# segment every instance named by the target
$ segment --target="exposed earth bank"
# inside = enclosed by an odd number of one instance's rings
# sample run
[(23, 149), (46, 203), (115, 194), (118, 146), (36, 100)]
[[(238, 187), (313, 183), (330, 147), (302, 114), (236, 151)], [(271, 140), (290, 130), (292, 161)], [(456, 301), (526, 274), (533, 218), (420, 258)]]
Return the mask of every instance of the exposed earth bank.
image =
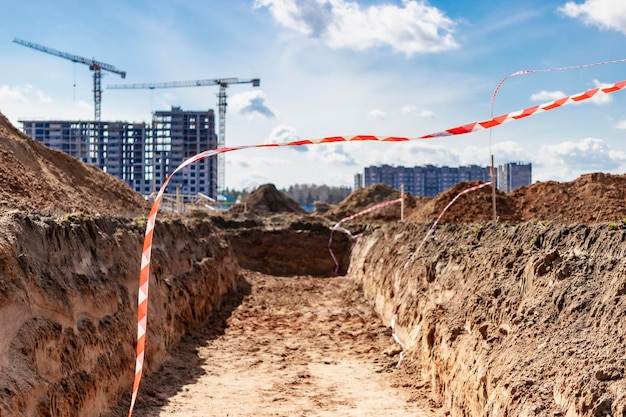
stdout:
[(490, 224), (449, 225), (440, 228), (415, 257), (415, 247), (424, 235), (424, 226), (395, 224), (368, 229), (357, 241), (353, 250), (349, 276), (362, 283), (366, 298), (372, 301), (387, 324), (394, 306), (398, 306), (397, 331), (408, 352), (407, 366), (413, 367), (441, 398), (453, 416), (626, 416), (626, 259), (626, 227), (603, 224), (566, 226), (529, 222), (520, 225)]

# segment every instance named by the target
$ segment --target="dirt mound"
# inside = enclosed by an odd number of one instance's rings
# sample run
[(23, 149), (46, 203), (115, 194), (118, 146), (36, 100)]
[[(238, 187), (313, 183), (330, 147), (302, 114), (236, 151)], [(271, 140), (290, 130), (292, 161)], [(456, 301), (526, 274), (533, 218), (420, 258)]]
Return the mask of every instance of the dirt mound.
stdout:
[(234, 215), (246, 213), (263, 216), (279, 213), (307, 213), (297, 202), (278, 190), (273, 184), (266, 184), (261, 186), (256, 190), (251, 193), (239, 204), (230, 209), (227, 213)]
[[(597, 222), (610, 222), (618, 224), (626, 221), (626, 174), (618, 175), (602, 173), (593, 173), (583, 175), (572, 182), (538, 182), (532, 185), (520, 188), (508, 194), (496, 189), (496, 209), (498, 221), (514, 224), (534, 220), (555, 222), (562, 224), (589, 224)], [(472, 223), (488, 222), (493, 219), (492, 190), (491, 186), (486, 187), (463, 194), (447, 210), (440, 221), (442, 223)], [(480, 183), (478, 182), (462, 182), (432, 199), (420, 197), (408, 197), (405, 201), (405, 220), (417, 223), (428, 223), (434, 221), (451, 201), (462, 192)], [(331, 212), (337, 217), (349, 215), (367, 207), (365, 196), (372, 195), (381, 197), (371, 199), (376, 202), (393, 200), (397, 194), (389, 193), (385, 195), (378, 194), (373, 190), (366, 188), (357, 191), (351, 195)], [(399, 207), (390, 207), (372, 213), (368, 220), (391, 220), (399, 217)]]
[[(488, 222), (493, 220), (493, 206), (492, 187), (488, 186), (469, 192), (460, 196), (447, 210), (439, 222), (443, 223)], [(464, 191), (481, 183), (479, 182), (461, 182), (448, 190), (438, 195), (433, 199), (424, 203), (421, 207), (417, 208), (407, 216), (407, 221), (419, 223), (426, 223), (434, 221), (451, 201), (458, 195)], [(497, 215), (499, 220), (510, 223), (518, 223), (521, 219), (514, 199), (500, 190), (496, 190), (496, 199)]]
[(400, 197), (400, 192), (385, 184), (380, 183), (369, 187), (364, 188), (360, 188), (354, 191), (344, 200), (332, 209), (325, 213), (325, 217), (338, 220), (357, 213), (370, 207), (376, 204), (396, 199)]
[(83, 212), (87, 214), (102, 214), (126, 217), (132, 217), (149, 211), (149, 207), (143, 198), (122, 181), (92, 166), (87, 165), (64, 153), (53, 150), (35, 141), (17, 129), (0, 112), (0, 213), (13, 209), (41, 211), (55, 215), (72, 212)]
[(511, 197), (517, 203), (521, 218), (525, 220), (551, 220), (561, 223), (619, 222), (626, 217), (626, 175), (616, 175), (601, 173), (593, 173), (583, 175), (574, 181), (561, 183), (552, 181), (546, 182), (538, 182), (530, 186), (521, 188), (512, 192)]

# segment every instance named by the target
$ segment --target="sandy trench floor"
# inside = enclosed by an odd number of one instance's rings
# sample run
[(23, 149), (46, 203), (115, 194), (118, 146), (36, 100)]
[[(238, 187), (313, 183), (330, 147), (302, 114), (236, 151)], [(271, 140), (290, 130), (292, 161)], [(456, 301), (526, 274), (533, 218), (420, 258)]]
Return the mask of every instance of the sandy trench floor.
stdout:
[(444, 416), (443, 408), (426, 395), (424, 388), (416, 387), (409, 370), (395, 367), (398, 359), (397, 348), (390, 333), (363, 298), (357, 284), (344, 277), (319, 278), (307, 276), (289, 277), (276, 277), (250, 271), (243, 271), (242, 291), (237, 298), (230, 299), (222, 310), (206, 326), (183, 340), (166, 363), (154, 374), (144, 378), (133, 416), (185, 417), (206, 416), (290, 416), (372, 416)]

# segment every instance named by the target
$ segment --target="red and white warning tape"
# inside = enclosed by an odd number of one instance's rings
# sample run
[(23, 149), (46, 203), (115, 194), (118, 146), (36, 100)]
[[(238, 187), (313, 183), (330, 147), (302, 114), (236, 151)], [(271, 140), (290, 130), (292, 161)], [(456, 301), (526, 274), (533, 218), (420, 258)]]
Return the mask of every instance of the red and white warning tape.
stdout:
[[(409, 260), (404, 264), (404, 269), (408, 268), (409, 264), (413, 261), (425, 243), (433, 232), (446, 211), (463, 195), (482, 188), (491, 185), (491, 182), (487, 182), (469, 188), (459, 193), (451, 200), (441, 212), (423, 239), (418, 247), (413, 253)], [(400, 305), (397, 301), (397, 296), (400, 289), (400, 274), (396, 274), (394, 282), (394, 301), (392, 309), (392, 315), (390, 325), (393, 337), (396, 342), (402, 349), (399, 360), (396, 367), (400, 367), (403, 361), (404, 355), (404, 345), (396, 333), (395, 324), (396, 326), (396, 314)]]
[(161, 187), (151, 207), (144, 239), (142, 255), (138, 297), (138, 331), (137, 336), (135, 373), (132, 396), (128, 416), (131, 417), (137, 396), (142, 374), (144, 360), (146, 341), (148, 298), (150, 261), (151, 255), (153, 235), (158, 210), (165, 190), (173, 175), (188, 165), (208, 157), (219, 154), (234, 151), (253, 148), (267, 148), (285, 146), (297, 146), (327, 143), (367, 141), (392, 142), (401, 142), (413, 140), (437, 138), (464, 134), (487, 129), (570, 104), (584, 101), (597, 95), (608, 94), (624, 89), (626, 85), (626, 79), (604, 88), (596, 88), (547, 103), (531, 107), (518, 111), (501, 115), (481, 122), (474, 122), (426, 135), (412, 138), (404, 137), (364, 135), (348, 136), (336, 136), (313, 139), (307, 139), (281, 143), (250, 145), (220, 148), (202, 152), (186, 160), (169, 175)]
[(350, 237), (354, 237), (351, 232), (344, 228), (340, 227), (341, 224), (345, 222), (353, 219), (360, 216), (389, 205), (397, 203), (402, 201), (403, 197), (399, 197), (401, 198), (380, 203), (366, 209), (362, 211), (346, 217), (342, 219), (333, 226), (331, 230), (328, 246), (329, 252), (335, 264), (334, 274), (338, 276), (339, 267), (339, 263), (334, 254), (332, 250), (331, 246), (333, 239), (333, 235), (335, 230), (341, 231), (345, 233)]
[(598, 66), (610, 64), (622, 63), (626, 62), (626, 58), (623, 59), (594, 63), (579, 65), (561, 67), (538, 69), (523, 70), (517, 71), (503, 78), (498, 84), (494, 91), (492, 96), (491, 103), (492, 111), (494, 105), (497, 94), (502, 85), (510, 78), (515, 76), (536, 73), (551, 72), (585, 68)]
[(429, 230), (417, 249), (414, 251), (411, 257), (404, 266), (405, 270), (412, 261), (413, 261), (429, 237), (434, 231), (437, 225), (447, 210), (451, 206), (455, 203), (457, 199), (466, 194), (473, 191), (483, 188), (492, 184), (492, 182), (490, 181), (469, 188), (461, 192), (454, 197), (446, 206), (439, 215)]

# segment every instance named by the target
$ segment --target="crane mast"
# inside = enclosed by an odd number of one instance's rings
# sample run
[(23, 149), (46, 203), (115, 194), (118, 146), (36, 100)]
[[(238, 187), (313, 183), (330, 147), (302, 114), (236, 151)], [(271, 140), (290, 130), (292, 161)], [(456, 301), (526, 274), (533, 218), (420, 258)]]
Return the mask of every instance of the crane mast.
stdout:
[[(218, 85), (219, 87), (218, 101), (219, 115), (219, 132), (217, 146), (219, 148), (225, 147), (225, 119), (227, 104), (227, 99), (226, 88), (231, 84), (246, 84), (250, 83), (254, 87), (260, 86), (260, 78), (249, 79), (229, 78), (222, 78), (220, 79), (210, 79), (153, 83), (117, 84), (106, 86), (110, 89), (146, 89), (167, 88), (196, 87)], [(217, 188), (218, 196), (222, 194), (224, 190), (225, 180), (225, 162), (224, 153), (217, 154), (218, 166), (218, 181)]]
[(80, 56), (64, 52), (41, 45), (20, 39), (14, 37), (13, 42), (36, 50), (42, 52), (72, 61), (73, 62), (88, 65), (93, 74), (94, 87), (93, 91), (94, 95), (94, 121), (99, 122), (101, 118), (101, 102), (102, 98), (101, 79), (103, 70), (117, 74), (124, 78), (126, 77), (126, 72), (118, 69), (111, 65), (94, 59), (85, 58)]

